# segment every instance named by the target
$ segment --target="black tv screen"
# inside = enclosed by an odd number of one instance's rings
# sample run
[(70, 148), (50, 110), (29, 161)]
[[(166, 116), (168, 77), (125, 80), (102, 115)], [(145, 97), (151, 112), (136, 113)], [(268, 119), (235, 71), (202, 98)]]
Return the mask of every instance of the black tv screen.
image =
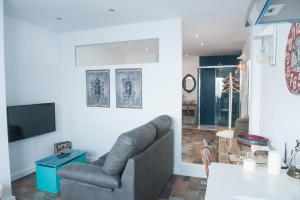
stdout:
[(32, 137), (39, 135), (48, 133), (56, 131), (55, 120), (55, 103), (45, 103), (43, 104), (24, 105), (18, 106), (8, 106), (7, 109), (8, 134), (9, 142), (12, 142)]

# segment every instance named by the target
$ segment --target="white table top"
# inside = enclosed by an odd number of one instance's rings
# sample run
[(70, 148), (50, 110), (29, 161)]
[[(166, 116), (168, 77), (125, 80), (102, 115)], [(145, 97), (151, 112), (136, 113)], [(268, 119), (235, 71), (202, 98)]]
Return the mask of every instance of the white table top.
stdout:
[(289, 177), (286, 173), (284, 169), (280, 175), (269, 175), (266, 167), (258, 167), (257, 165), (255, 172), (243, 173), (243, 166), (226, 164), (218, 163), (212, 163), (209, 167), (210, 171), (207, 188), (205, 200), (229, 200), (235, 196), (244, 196), (261, 199), (272, 200), (300, 200), (300, 180)]

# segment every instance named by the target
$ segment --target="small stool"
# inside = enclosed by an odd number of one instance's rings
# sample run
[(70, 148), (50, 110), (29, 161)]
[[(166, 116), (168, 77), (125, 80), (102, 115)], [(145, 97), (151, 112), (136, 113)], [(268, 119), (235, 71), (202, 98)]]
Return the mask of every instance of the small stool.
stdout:
[(218, 131), (216, 134), (216, 136), (224, 138), (232, 139), (234, 135), (234, 131), (232, 130), (221, 130), (223, 131)]

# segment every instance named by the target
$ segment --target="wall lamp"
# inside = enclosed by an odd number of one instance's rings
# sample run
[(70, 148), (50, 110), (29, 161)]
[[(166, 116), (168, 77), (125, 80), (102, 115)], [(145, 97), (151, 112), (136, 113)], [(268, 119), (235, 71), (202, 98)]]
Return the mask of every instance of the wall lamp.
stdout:
[(255, 40), (259, 40), (261, 41), (260, 50), (258, 54), (256, 56), (256, 61), (260, 64), (268, 64), (271, 66), (277, 65), (276, 64), (276, 58), (277, 38), (277, 26), (275, 25), (270, 25), (266, 27), (265, 27), (261, 30), (259, 34), (256, 34), (255, 39)]

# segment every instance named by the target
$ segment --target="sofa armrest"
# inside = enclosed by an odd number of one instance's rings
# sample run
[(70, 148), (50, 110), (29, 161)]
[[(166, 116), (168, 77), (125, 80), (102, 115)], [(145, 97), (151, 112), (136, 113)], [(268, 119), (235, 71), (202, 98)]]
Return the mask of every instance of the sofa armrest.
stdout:
[(62, 178), (69, 179), (77, 181), (94, 185), (106, 188), (112, 189), (119, 188), (120, 182), (120, 176), (118, 175), (108, 175), (102, 172), (102, 168), (99, 166), (91, 164), (83, 163), (72, 163), (63, 167), (59, 170), (58, 175)]

